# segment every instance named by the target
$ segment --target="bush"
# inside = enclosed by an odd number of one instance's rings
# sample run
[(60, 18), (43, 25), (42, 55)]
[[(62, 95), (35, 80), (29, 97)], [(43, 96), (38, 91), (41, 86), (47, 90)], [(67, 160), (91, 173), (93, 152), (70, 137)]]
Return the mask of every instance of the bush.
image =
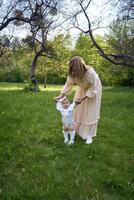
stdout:
[(50, 84), (64, 84), (66, 80), (66, 77), (64, 77), (61, 75), (57, 73), (50, 73), (50, 71), (47, 75), (47, 83)]
[(16, 69), (11, 69), (11, 71), (7, 71), (4, 73), (3, 74), (2, 78), (1, 76), (1, 81), (6, 82), (14, 82), (19, 83), (24, 82), (22, 75), (20, 71)]
[[(35, 92), (34, 88), (34, 84), (31, 82), (28, 83), (28, 84), (24, 86), (23, 91), (26, 92)], [(38, 93), (40, 91), (39, 87), (38, 89)]]
[(129, 70), (126, 78), (127, 79), (123, 79), (122, 82), (122, 86), (134, 86), (134, 70), (132, 69), (133, 70)]

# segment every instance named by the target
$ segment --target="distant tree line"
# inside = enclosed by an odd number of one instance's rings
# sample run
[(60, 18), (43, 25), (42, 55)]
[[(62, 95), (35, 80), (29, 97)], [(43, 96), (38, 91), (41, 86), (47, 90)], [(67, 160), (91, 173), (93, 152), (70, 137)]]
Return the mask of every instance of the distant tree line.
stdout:
[[(72, 46), (72, 39), (68, 33), (64, 35), (60, 34), (56, 35), (53, 40), (47, 40), (47, 48), (57, 56), (51, 57), (46, 57), (42, 56), (37, 62), (36, 76), (38, 81), (39, 82), (44, 84), (44, 87), (47, 83), (52, 84), (62, 84), (65, 82), (68, 70), (68, 62), (71, 57), (78, 55), (84, 58), (85, 62), (89, 65), (95, 68), (99, 75), (104, 85), (134, 85), (134, 69), (132, 68), (120, 66), (116, 67), (115, 65), (110, 63), (102, 58), (98, 53), (96, 49), (92, 44), (92, 42), (90, 38), (81, 33), (76, 41), (75, 46)], [(27, 36), (27, 37), (20, 40), (19, 38), (15, 37), (11, 40), (6, 36), (1, 36), (0, 39), (0, 81), (17, 82), (28, 82), (29, 78), (29, 67), (31, 60), (34, 56), (34, 50), (31, 36)], [(124, 46), (123, 42), (121, 42), (122, 47), (117, 46), (116, 40), (118, 40), (118, 32), (115, 38), (115, 26), (114, 22), (111, 26), (111, 30), (110, 34), (104, 37), (100, 36), (99, 35), (95, 37), (96, 41), (108, 52), (114, 51), (116, 54), (116, 49), (121, 52), (126, 50), (127, 47)], [(130, 44), (132, 43), (131, 38), (126, 38), (127, 42)], [(131, 51), (132, 45), (129, 45), (127, 51)], [(38, 46), (38, 43), (33, 44)]]

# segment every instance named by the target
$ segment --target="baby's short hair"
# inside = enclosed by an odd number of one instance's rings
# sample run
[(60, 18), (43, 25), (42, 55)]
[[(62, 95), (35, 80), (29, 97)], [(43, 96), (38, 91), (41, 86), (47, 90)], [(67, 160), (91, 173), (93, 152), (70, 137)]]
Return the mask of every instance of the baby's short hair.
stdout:
[(68, 98), (65, 96), (61, 98), (60, 101), (61, 103)]

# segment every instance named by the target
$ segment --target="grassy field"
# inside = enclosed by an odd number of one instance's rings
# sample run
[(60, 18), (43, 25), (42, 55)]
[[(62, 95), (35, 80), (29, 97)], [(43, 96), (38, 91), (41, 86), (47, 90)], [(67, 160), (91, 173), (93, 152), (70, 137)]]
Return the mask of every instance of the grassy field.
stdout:
[[(0, 86), (0, 200), (132, 200), (134, 196), (134, 167), (133, 163), (134, 137), (134, 89), (130, 88), (116, 88), (108, 87), (103, 89), (102, 105), (101, 112), (101, 117), (98, 128), (98, 134), (91, 145), (86, 145), (82, 139), (77, 136), (75, 145), (70, 147), (63, 143), (63, 137), (61, 131), (61, 117), (59, 112), (55, 110), (55, 105), (52, 98), (59, 93), (61, 86), (49, 86), (45, 91), (42, 86), (42, 91), (37, 94), (29, 93), (25, 93), (21, 91), (23, 84), (13, 84), (1, 83)], [(72, 100), (74, 90), (70, 96)]]

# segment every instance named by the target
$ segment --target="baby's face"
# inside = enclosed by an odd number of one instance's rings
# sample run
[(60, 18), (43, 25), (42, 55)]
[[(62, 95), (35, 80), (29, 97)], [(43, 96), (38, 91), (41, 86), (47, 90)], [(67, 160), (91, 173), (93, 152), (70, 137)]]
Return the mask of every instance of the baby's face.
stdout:
[(68, 100), (69, 99), (65, 99), (64, 101), (63, 99), (62, 105), (64, 109), (67, 109), (68, 108), (70, 104)]

